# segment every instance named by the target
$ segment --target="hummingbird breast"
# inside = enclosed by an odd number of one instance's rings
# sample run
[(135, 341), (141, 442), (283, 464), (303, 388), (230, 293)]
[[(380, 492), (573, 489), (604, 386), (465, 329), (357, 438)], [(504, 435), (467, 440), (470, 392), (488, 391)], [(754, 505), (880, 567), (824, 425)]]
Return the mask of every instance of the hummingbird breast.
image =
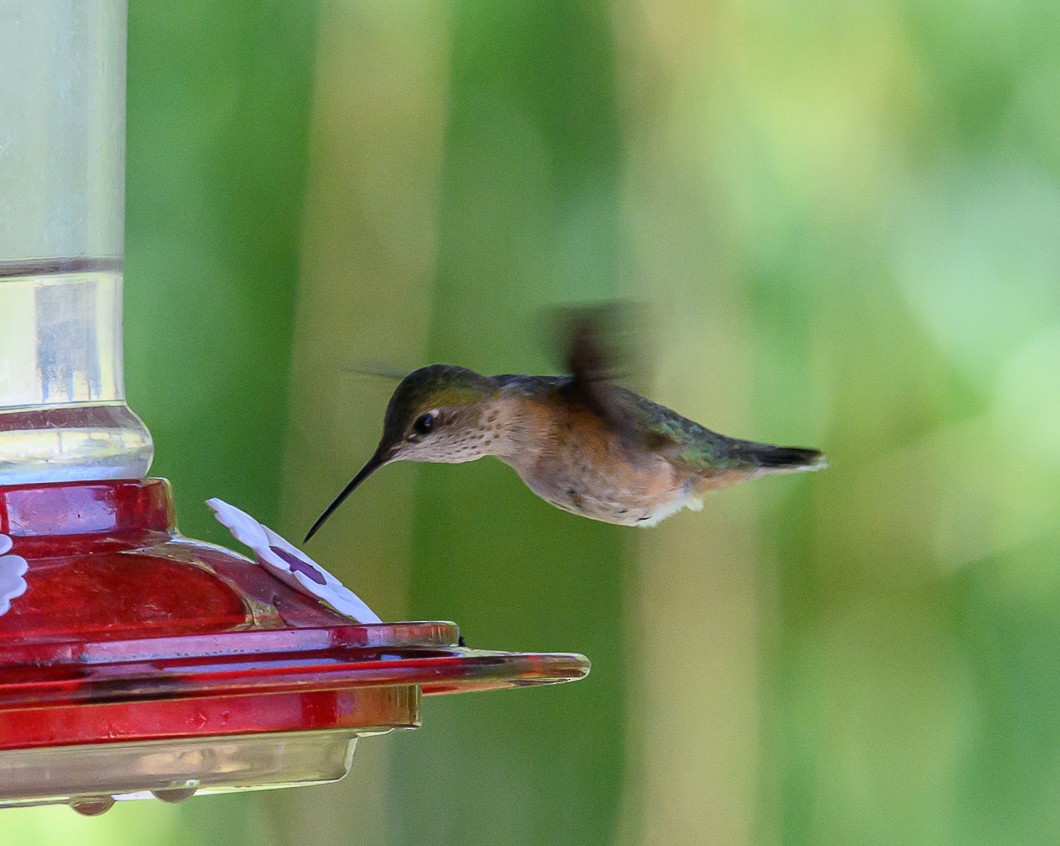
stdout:
[(664, 457), (648, 449), (638, 447), (629, 437), (609, 426), (594, 411), (575, 405), (537, 401), (528, 398), (518, 404), (518, 412), (506, 428), (511, 435), (509, 448), (497, 456), (515, 469), (533, 492), (556, 507), (581, 516), (614, 524), (651, 526), (683, 507), (699, 508), (700, 501), (691, 479)]

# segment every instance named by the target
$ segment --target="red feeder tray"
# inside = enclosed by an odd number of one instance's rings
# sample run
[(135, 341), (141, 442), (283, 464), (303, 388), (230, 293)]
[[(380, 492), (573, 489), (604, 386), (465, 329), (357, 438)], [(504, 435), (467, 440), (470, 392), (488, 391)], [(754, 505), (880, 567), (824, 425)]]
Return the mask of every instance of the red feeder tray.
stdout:
[(361, 625), (288, 586), (256, 563), (223, 548), (183, 538), (175, 531), (170, 487), (164, 479), (0, 487), (0, 532), (15, 540), (14, 552), (28, 560), (27, 589), (0, 619), (0, 807), (64, 802), (87, 814), (106, 810), (115, 800), (151, 796), (176, 802), (193, 794), (316, 783), (339, 779), (349, 771), (356, 738), (420, 725), (422, 696), (564, 682), (585, 677), (590, 665), (582, 655), (492, 652), (460, 647), (458, 626), (444, 621)]

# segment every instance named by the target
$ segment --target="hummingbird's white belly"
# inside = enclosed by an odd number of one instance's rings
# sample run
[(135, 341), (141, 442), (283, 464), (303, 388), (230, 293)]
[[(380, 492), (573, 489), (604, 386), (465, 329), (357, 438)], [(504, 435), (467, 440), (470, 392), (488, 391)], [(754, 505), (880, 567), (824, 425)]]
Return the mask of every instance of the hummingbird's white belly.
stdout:
[(689, 494), (681, 498), (676, 498), (667, 503), (660, 504), (647, 519), (639, 520), (635, 525), (646, 527), (654, 526), (671, 515), (685, 508), (694, 511), (701, 511), (704, 507), (702, 497), (693, 494)]
[(689, 491), (677, 490), (674, 495), (663, 498), (653, 498), (631, 488), (601, 488), (594, 490), (579, 489), (572, 483), (566, 486), (538, 485), (524, 479), (535, 493), (557, 508), (588, 518), (619, 525), (651, 527), (684, 508), (697, 511), (703, 508), (702, 498)]
[(655, 456), (634, 466), (625, 461), (598, 464), (587, 460), (580, 451), (570, 451), (560, 455), (539, 456), (529, 467), (518, 461), (508, 461), (534, 493), (554, 506), (577, 515), (613, 524), (649, 527), (683, 509), (702, 510), (702, 497), (693, 491), (690, 481), (680, 479), (675, 469), (667, 460)]

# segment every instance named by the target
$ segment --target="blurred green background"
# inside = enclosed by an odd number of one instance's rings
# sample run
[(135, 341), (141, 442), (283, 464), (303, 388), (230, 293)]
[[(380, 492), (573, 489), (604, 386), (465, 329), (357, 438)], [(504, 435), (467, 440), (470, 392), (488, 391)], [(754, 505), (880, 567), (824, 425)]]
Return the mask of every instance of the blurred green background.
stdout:
[(428, 701), (422, 730), (362, 742), (347, 780), (328, 787), (198, 799), (179, 806), (130, 802), (95, 820), (54, 808), (0, 813), (2, 841), (101, 844), (1060, 844), (1060, 112), (1060, 5), (1053, 0), (808, 2), (617, 0), (613, 2), (279, 2), (268, 0), (133, 1), (129, 21), (126, 361), (129, 400), (156, 437), (155, 472), (174, 481), (183, 531), (223, 543), (201, 500), (221, 495), (296, 539), (374, 448), (391, 384), (359, 377), (350, 368), (449, 361), (487, 372), (554, 372), (540, 319), (545, 305), (629, 296), (650, 305), (648, 388), (653, 397), (727, 434), (825, 448), (833, 466), (821, 475), (768, 479), (713, 496), (705, 509), (643, 532), (582, 521), (541, 503), (500, 463), (387, 468), (355, 495), (313, 543), (312, 551), (388, 619), (455, 619), (477, 647), (587, 653), (594, 673), (578, 685)]

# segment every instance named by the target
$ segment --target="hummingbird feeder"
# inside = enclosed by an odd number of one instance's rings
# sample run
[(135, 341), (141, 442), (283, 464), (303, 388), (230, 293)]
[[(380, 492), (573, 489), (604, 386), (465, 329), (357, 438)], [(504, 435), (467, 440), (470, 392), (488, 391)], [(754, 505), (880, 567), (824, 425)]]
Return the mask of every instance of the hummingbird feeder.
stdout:
[(0, 282), (0, 807), (63, 802), (88, 815), (107, 810), (116, 800), (151, 797), (177, 802), (195, 794), (335, 781), (349, 772), (357, 738), (420, 725), (422, 696), (562, 682), (586, 676), (589, 662), (580, 655), (507, 653), (466, 649), (452, 622), (384, 623), (324, 569), (254, 519), (224, 502), (210, 501), (220, 520), (255, 553), (255, 560), (178, 534), (169, 482), (146, 476), (154, 452), (149, 432), (124, 401), (121, 323), (126, 3), (122, 0), (85, 4), (56, 0), (0, 0)]

